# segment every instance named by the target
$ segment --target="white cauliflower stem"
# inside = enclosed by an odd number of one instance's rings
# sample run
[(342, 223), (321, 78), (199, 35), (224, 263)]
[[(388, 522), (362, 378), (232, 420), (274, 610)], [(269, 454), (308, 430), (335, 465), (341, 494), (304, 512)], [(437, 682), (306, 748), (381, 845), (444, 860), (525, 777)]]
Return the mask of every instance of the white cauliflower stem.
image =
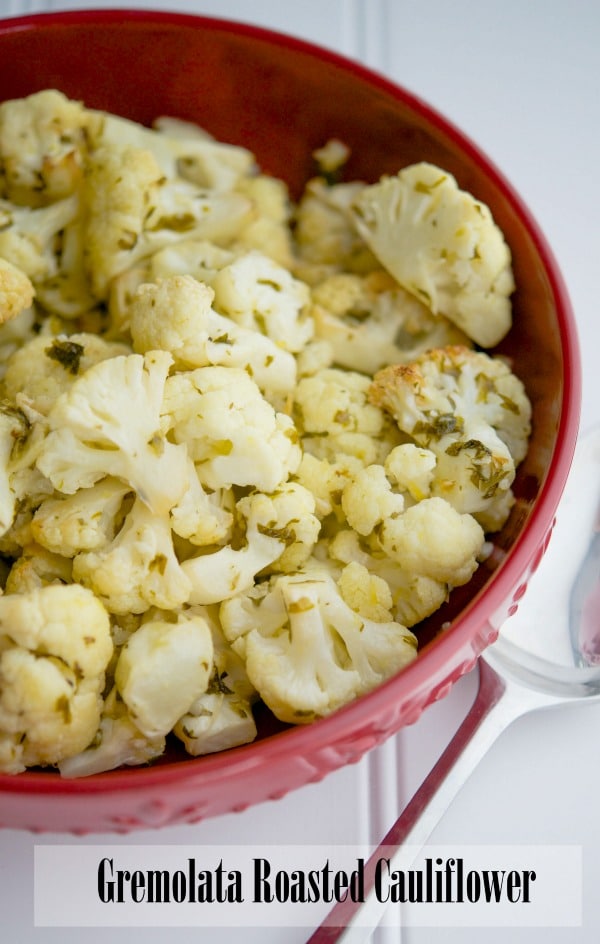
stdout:
[(26, 438), (29, 430), (29, 424), (21, 411), (13, 407), (8, 403), (0, 404), (0, 535), (4, 534), (13, 522), (16, 506), (16, 496), (12, 485), (10, 471), (10, 462), (16, 443)]
[(391, 363), (407, 363), (430, 348), (460, 343), (469, 344), (468, 337), (443, 315), (433, 315), (421, 301), (406, 291), (385, 271), (375, 271), (364, 276), (343, 272), (332, 274), (313, 288), (311, 313), (314, 320), (316, 336), (330, 345), (335, 366), (370, 374)]
[(202, 546), (223, 544), (230, 538), (233, 525), (233, 517), (232, 508), (235, 503), (235, 497), (230, 489), (223, 489), (216, 491), (208, 491), (203, 488), (194, 464), (190, 458), (188, 468), (189, 485), (181, 500), (170, 510), (170, 521), (172, 530), (192, 544)]
[(59, 270), (59, 264), (55, 249), (56, 240), (62, 230), (75, 220), (79, 210), (78, 198), (74, 195), (47, 206), (35, 209), (13, 205), (0, 199), (0, 257), (11, 263), (29, 277), (35, 286), (56, 275)]
[(91, 145), (94, 150), (104, 146), (112, 151), (135, 147), (149, 151), (165, 175), (170, 178), (179, 176), (199, 186), (219, 190), (230, 190), (255, 170), (255, 160), (251, 152), (243, 148), (217, 141), (197, 125), (167, 116), (157, 118), (151, 129), (116, 115), (96, 112)]
[(133, 146), (119, 151), (102, 146), (90, 156), (88, 161), (84, 195), (88, 209), (84, 234), (87, 265), (94, 293), (100, 298), (106, 298), (111, 280), (151, 254), (169, 245), (189, 238), (217, 240), (231, 238), (251, 213), (251, 202), (241, 195), (230, 191), (216, 191), (200, 188), (183, 179), (165, 177), (151, 151)]

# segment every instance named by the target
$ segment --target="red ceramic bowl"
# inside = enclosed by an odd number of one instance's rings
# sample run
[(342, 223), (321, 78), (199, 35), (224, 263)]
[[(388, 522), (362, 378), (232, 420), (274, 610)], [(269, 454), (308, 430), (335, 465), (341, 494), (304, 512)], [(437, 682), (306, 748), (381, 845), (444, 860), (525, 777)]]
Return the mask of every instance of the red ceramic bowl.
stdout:
[(197, 121), (217, 138), (251, 148), (264, 171), (284, 178), (296, 195), (312, 171), (311, 152), (332, 136), (344, 140), (353, 152), (346, 176), (371, 180), (422, 159), (436, 163), (453, 173), (461, 185), (489, 205), (513, 252), (517, 291), (514, 297), (515, 327), (500, 348), (513, 359), (515, 371), (525, 382), (534, 407), (532, 444), (516, 481), (517, 504), (497, 543), (497, 551), (468, 587), (455, 592), (449, 604), (420, 629), (421, 651), (416, 661), (384, 685), (331, 716), (307, 727), (289, 728), (274, 723), (266, 711), (259, 721), (260, 737), (254, 744), (194, 760), (174, 751), (154, 767), (120, 770), (77, 781), (64, 781), (55, 772), (28, 771), (18, 776), (0, 776), (0, 825), (45, 831), (90, 832), (124, 831), (187, 822), (245, 808), (322, 778), (329, 772), (354, 761), (403, 726), (415, 722), (430, 703), (446, 694), (454, 682), (473, 666), (480, 652), (494, 639), (501, 623), (513, 612), (545, 550), (574, 449), (580, 400), (580, 370), (574, 321), (565, 288), (548, 245), (521, 199), (484, 154), (449, 122), (406, 91), (353, 62), (293, 38), (249, 26), (198, 17), (155, 12), (90, 11), (26, 17), (0, 22), (0, 94), (7, 99), (52, 86), (92, 107), (108, 110), (147, 123), (161, 113)]

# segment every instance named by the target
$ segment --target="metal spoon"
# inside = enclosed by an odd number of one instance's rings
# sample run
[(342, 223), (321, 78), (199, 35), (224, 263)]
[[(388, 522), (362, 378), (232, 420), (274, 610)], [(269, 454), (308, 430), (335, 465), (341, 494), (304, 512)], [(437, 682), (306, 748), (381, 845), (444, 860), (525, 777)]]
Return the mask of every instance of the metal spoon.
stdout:
[(478, 663), (479, 685), (474, 704), (445, 751), (367, 863), (364, 903), (342, 902), (334, 907), (306, 944), (364, 944), (381, 921), (387, 906), (378, 900), (373, 889), (373, 867), (383, 853), (391, 860), (391, 870), (406, 868), (412, 863), (456, 795), (502, 732), (514, 721), (532, 710), (584, 703), (597, 703), (600, 699), (600, 605), (594, 610), (596, 601), (600, 604), (600, 429), (596, 429), (578, 442), (572, 469), (561, 502), (550, 546), (516, 613), (503, 627), (497, 641), (483, 654)]

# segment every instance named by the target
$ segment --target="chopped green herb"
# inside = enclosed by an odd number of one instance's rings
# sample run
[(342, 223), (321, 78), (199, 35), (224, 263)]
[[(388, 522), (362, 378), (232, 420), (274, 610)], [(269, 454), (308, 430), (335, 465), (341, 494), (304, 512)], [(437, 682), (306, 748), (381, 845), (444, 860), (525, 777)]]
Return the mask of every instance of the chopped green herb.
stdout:
[(307, 612), (314, 608), (314, 604), (312, 600), (306, 596), (288, 604), (288, 611), (290, 614)]
[(79, 371), (81, 358), (84, 352), (84, 347), (79, 343), (67, 340), (55, 340), (45, 351), (46, 355), (59, 363), (71, 374), (77, 375)]
[(233, 690), (228, 686), (225, 680), (228, 678), (228, 673), (224, 671), (221, 674), (216, 668), (210, 680), (206, 691), (210, 694), (233, 694)]
[(157, 571), (161, 576), (164, 575), (167, 563), (167, 557), (163, 554), (159, 553), (150, 561), (149, 568), (150, 571)]
[(57, 698), (55, 705), (55, 709), (57, 713), (62, 715), (65, 724), (70, 724), (72, 717), (70, 701), (66, 695), (62, 695)]
[(258, 524), (257, 529), (261, 534), (269, 537), (273, 537), (289, 546), (295, 542), (296, 538), (296, 534), (292, 529), (284, 527), (278, 528)]
[(464, 425), (462, 419), (454, 414), (441, 414), (437, 416), (430, 416), (428, 422), (425, 421), (416, 423), (413, 429), (413, 434), (415, 438), (422, 439), (429, 441), (433, 439), (439, 439), (446, 435), (453, 433), (461, 433)]
[(161, 216), (152, 227), (148, 227), (150, 232), (154, 232), (163, 229), (168, 229), (172, 231), (181, 233), (188, 231), (193, 228), (196, 222), (194, 214), (188, 212), (176, 213), (169, 216)]

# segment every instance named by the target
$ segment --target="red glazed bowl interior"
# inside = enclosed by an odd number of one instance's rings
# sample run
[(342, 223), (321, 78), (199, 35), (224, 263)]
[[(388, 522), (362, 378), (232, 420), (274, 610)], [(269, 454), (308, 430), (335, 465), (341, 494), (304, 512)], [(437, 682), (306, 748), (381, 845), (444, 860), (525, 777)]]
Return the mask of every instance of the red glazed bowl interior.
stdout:
[(501, 623), (513, 611), (545, 549), (574, 450), (580, 404), (580, 370), (574, 322), (564, 285), (548, 246), (524, 204), (484, 154), (445, 119), (406, 91), (352, 62), (301, 41), (253, 27), (194, 16), (118, 10), (50, 14), (0, 21), (0, 96), (6, 100), (52, 86), (96, 109), (105, 109), (145, 123), (166, 114), (198, 122), (218, 139), (250, 148), (265, 172), (284, 178), (296, 196), (314, 169), (310, 152), (335, 136), (352, 148), (346, 178), (372, 181), (415, 161), (430, 160), (454, 174), (461, 186), (489, 205), (512, 250), (517, 290), (514, 297), (514, 327), (501, 348), (525, 383), (534, 408), (532, 445), (516, 481), (517, 502), (507, 525), (495, 541), (496, 551), (467, 588), (455, 591), (448, 605), (420, 628), (421, 650), (416, 661), (383, 686), (329, 717), (307, 727), (287, 728), (273, 721), (266, 711), (258, 718), (259, 738), (254, 744), (194, 760), (175, 749), (154, 766), (115, 771), (76, 781), (63, 781), (56, 772), (29, 771), (17, 776), (0, 775), (0, 826), (44, 831), (109, 832), (195, 821), (277, 797), (352, 762), (406, 724), (414, 723), (427, 705), (444, 695), (494, 638)]

